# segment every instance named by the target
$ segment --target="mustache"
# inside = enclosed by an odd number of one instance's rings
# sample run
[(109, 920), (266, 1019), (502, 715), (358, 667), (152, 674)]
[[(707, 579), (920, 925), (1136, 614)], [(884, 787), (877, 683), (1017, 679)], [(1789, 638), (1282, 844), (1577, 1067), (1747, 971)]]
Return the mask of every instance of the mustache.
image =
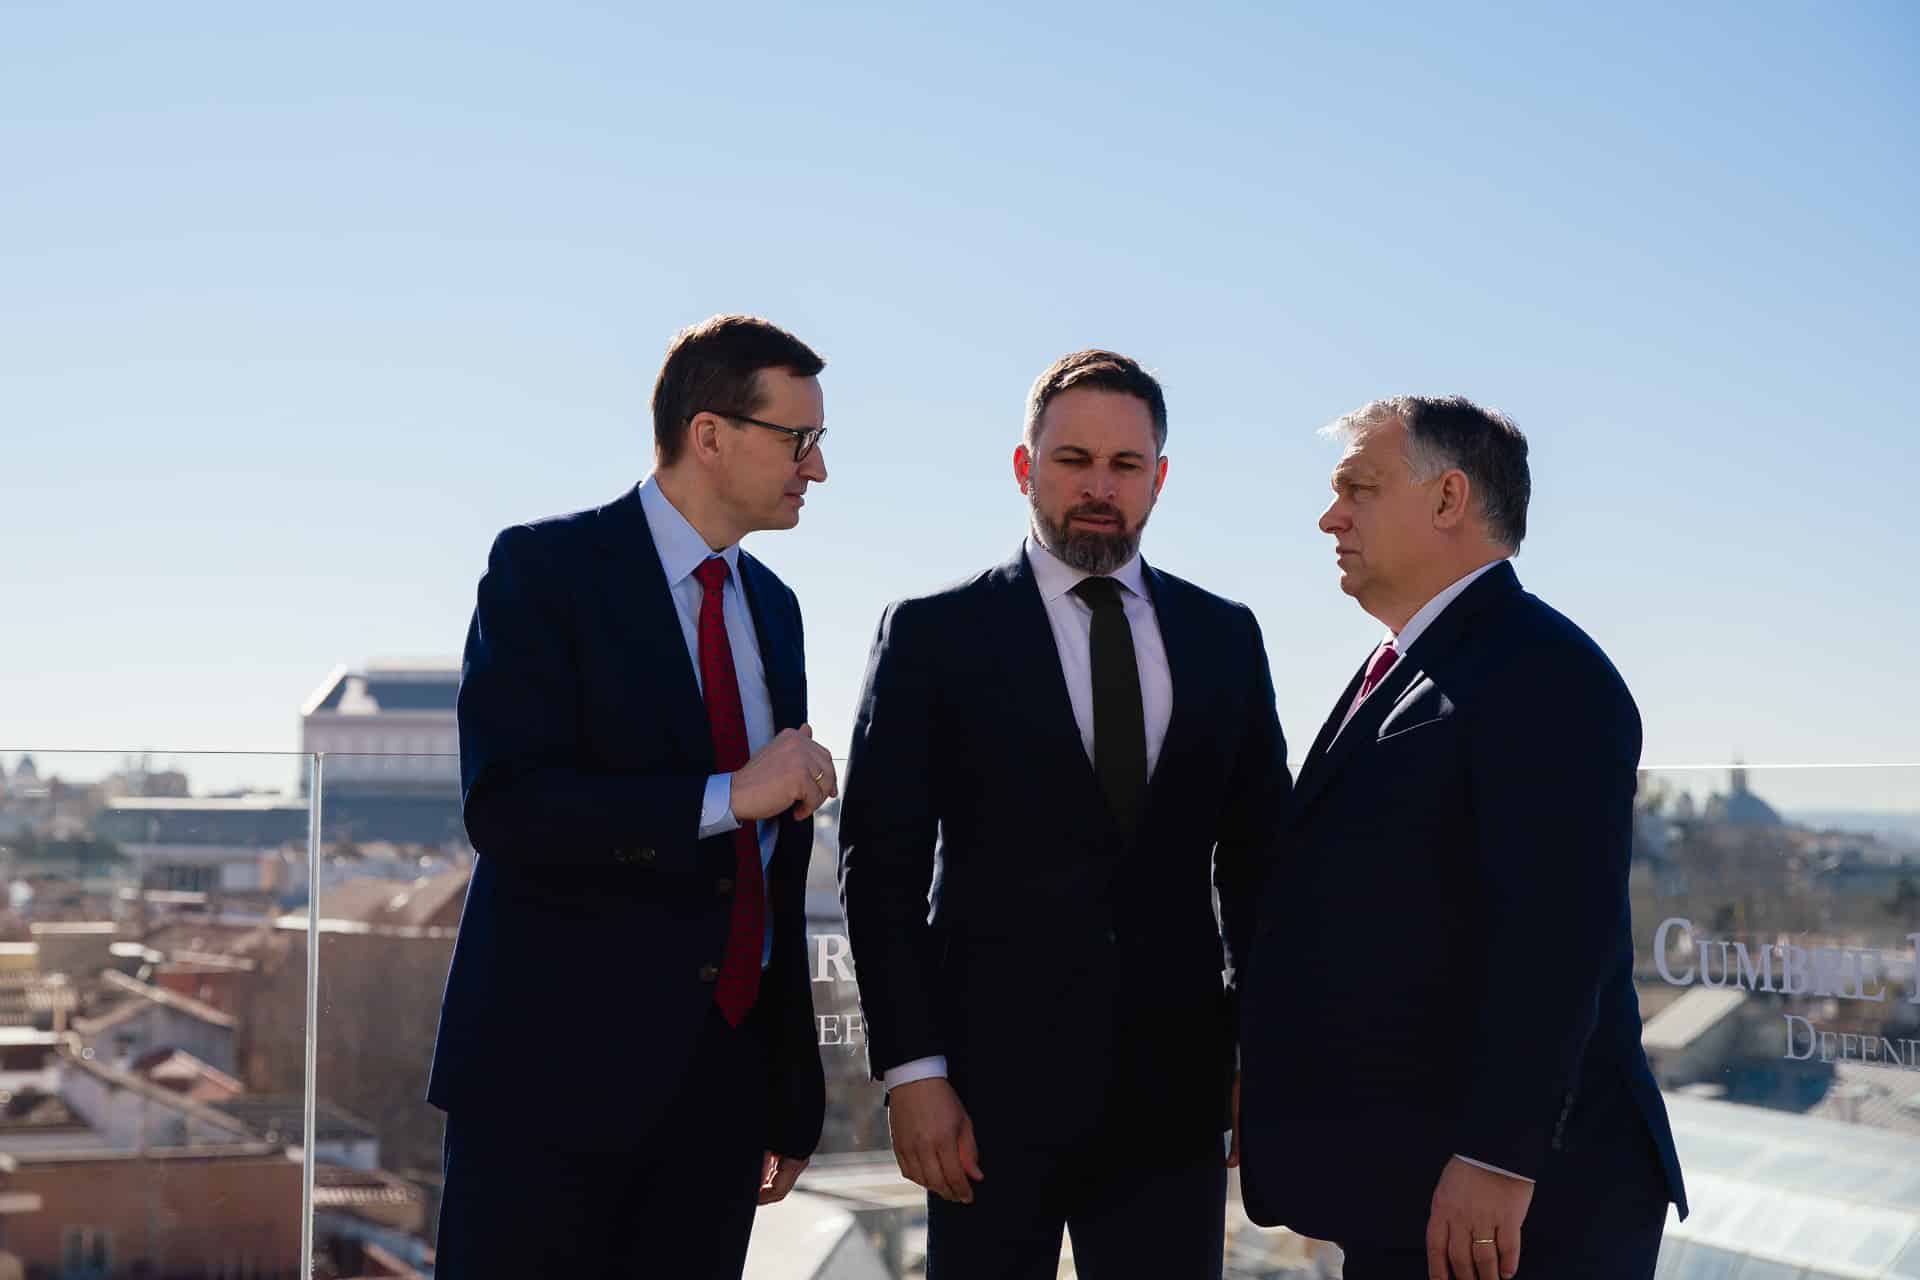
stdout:
[(1066, 518), (1071, 519), (1077, 516), (1097, 516), (1111, 518), (1124, 523), (1123, 513), (1116, 507), (1105, 502), (1093, 501), (1074, 506), (1066, 512)]

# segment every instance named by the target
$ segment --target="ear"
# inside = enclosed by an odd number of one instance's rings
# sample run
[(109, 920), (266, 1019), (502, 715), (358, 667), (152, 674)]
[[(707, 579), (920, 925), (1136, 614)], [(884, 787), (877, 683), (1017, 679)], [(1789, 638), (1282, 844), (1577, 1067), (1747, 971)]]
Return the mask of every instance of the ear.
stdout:
[(1450, 531), (1460, 527), (1467, 520), (1471, 499), (1471, 483), (1463, 472), (1457, 469), (1449, 469), (1441, 477), (1435, 498), (1434, 525), (1436, 529)]
[(708, 462), (718, 461), (721, 455), (721, 437), (727, 424), (717, 415), (705, 412), (694, 414), (688, 425), (687, 453), (695, 457)]
[(1023, 443), (1015, 447), (1012, 458), (1013, 470), (1017, 485), (1022, 495), (1028, 492), (1032, 458), (1026, 445)]
[(1168, 467), (1168, 459), (1163, 455), (1158, 460), (1153, 487), (1153, 496), (1157, 500), (1165, 483)]

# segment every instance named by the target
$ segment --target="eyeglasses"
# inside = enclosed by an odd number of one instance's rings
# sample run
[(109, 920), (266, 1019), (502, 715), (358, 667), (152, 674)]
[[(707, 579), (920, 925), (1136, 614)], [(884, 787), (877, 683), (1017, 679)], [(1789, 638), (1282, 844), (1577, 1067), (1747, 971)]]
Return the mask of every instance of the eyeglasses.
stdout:
[(820, 439), (826, 432), (825, 427), (794, 428), (762, 420), (745, 415), (720, 411), (707, 411), (734, 421), (750, 424), (787, 435), (795, 439), (794, 459), (796, 463), (804, 460), (817, 446)]

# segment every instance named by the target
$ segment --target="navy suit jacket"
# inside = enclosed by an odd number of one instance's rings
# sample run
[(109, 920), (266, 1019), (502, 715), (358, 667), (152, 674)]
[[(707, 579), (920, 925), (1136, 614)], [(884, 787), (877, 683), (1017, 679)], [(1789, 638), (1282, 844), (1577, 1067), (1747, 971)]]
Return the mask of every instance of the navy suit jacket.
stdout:
[(1664, 1107), (1641, 1049), (1627, 889), (1641, 722), (1628, 689), (1601, 650), (1571, 622), (1522, 589), (1510, 565), (1500, 564), (1469, 586), (1414, 643), (1343, 730), (1338, 729), (1361, 676), (1345, 689), (1302, 771), (1271, 878), (1262, 892), (1243, 1007), (1243, 1194), (1252, 1220), (1354, 1245), (1419, 1248), (1432, 1194), (1445, 1162), (1455, 1153), (1538, 1180), (1542, 1191), (1635, 1187), (1686, 1206)]
[[(734, 859), (731, 836), (697, 839), (704, 782), (715, 771), (707, 711), (636, 489), (604, 507), (507, 529), (495, 540), (468, 635), (458, 705), (465, 821), (477, 858), (444, 997), (428, 1099), (443, 1109), (509, 1125), (535, 1112), (545, 1141), (587, 1150), (622, 1150), (643, 1139), (673, 1100), (711, 1003), (728, 927)], [(767, 880), (774, 952), (757, 1000), (770, 1042), (768, 1148), (789, 1156), (810, 1156), (820, 1134), (825, 1104), (806, 953), (804, 888), (813, 824), (782, 818)], [(800, 611), (794, 594), (765, 566), (743, 551), (738, 562), (767, 677), (776, 730), (805, 723), (807, 700)], [(548, 1090), (553, 1063), (565, 1063), (560, 1083), (572, 1123), (555, 1129), (544, 1107), (529, 1107), (527, 1070), (538, 1070)]]
[(1024, 551), (1003, 565), (935, 595), (894, 603), (882, 617), (857, 715), (841, 813), (841, 885), (875, 1078), (900, 1063), (940, 1053), (977, 1129), (986, 1166), (1009, 1147), (1069, 1139), (1111, 1119), (1138, 1142), (1219, 1152), (1233, 1064), (1233, 1024), (1215, 886), (1234, 955), (1249, 931), (1258, 861), (1268, 855), (1290, 783), (1265, 650), (1252, 612), (1166, 573), (1145, 569), (1170, 665), (1174, 705), (1140, 829), (1131, 839), (1119, 830), (1081, 740), (1043, 603)]

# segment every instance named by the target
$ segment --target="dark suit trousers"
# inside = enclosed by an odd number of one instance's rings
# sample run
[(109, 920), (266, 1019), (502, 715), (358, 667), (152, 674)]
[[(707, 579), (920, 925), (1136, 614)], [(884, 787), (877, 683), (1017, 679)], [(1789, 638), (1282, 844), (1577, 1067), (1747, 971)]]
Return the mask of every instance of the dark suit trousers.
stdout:
[(1004, 1148), (980, 1154), (985, 1181), (975, 1184), (974, 1204), (956, 1205), (928, 1193), (928, 1280), (1053, 1280), (1058, 1272), (1063, 1230), (1070, 1235), (1077, 1274), (1084, 1280), (1220, 1280), (1223, 1265), (1226, 1176), (1221, 1149), (1184, 1159), (1132, 1152), (1112, 1142), (1048, 1150)]
[(569, 1137), (591, 1137), (601, 1118), (572, 1110), (564, 1078), (567, 1069), (618, 1070), (618, 1063), (560, 1056), (537, 1068), (526, 1091), (525, 1111), (511, 1128), (493, 1117), (453, 1114), (448, 1119), (436, 1270), (437, 1280), (521, 1280), (533, 1276), (644, 1277), (739, 1280), (756, 1205), (766, 1129), (767, 1047), (758, 1008), (737, 1030), (709, 1007), (689, 1071), (657, 1130), (635, 1150), (617, 1152), (568, 1150)]

